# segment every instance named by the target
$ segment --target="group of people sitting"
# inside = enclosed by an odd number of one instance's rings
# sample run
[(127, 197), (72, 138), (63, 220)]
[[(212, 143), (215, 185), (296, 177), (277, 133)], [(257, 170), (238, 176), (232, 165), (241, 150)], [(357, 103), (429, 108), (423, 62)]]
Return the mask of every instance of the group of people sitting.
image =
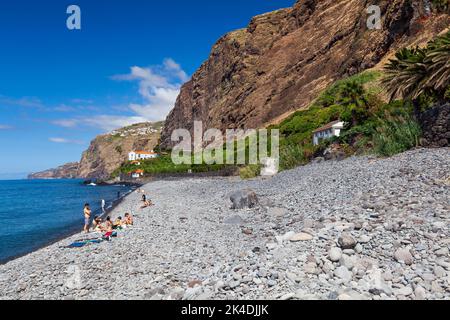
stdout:
[(133, 216), (129, 213), (125, 213), (125, 218), (119, 217), (113, 222), (112, 223), (111, 217), (107, 217), (104, 223), (103, 223), (102, 219), (98, 216), (94, 219), (93, 223), (94, 231), (97, 232), (112, 232), (115, 230), (119, 230), (124, 229), (134, 224), (133, 220)]
[[(109, 216), (108, 216), (104, 222), (100, 216), (96, 216), (93, 221), (93, 230), (96, 232), (104, 232), (108, 233), (112, 232), (116, 230), (124, 229), (129, 226), (133, 226), (133, 217), (130, 213), (126, 213), (124, 218), (119, 217), (113, 222)], [(88, 203), (84, 207), (84, 215), (85, 219), (84, 230), (85, 233), (89, 233), (91, 226), (91, 218), (92, 212)], [(137, 192), (139, 193), (143, 192), (142, 197), (143, 206), (140, 208), (143, 209), (154, 205), (151, 200), (147, 199), (144, 191), (138, 188)], [(104, 205), (102, 200), (102, 209)]]
[(86, 239), (78, 240), (65, 248), (79, 248), (83, 247), (88, 244), (97, 243), (104, 241), (111, 241), (111, 239), (118, 236), (118, 231), (126, 228), (133, 225), (134, 223), (132, 214), (128, 213), (125, 214), (125, 218), (119, 217), (113, 222), (109, 215), (104, 222), (100, 216), (96, 216), (91, 224), (90, 219), (92, 212), (89, 204), (85, 204), (84, 211), (85, 221), (84, 232), (89, 233), (92, 227), (93, 231), (96, 232), (102, 233), (102, 237), (98, 237), (91, 239)]
[[(89, 204), (87, 202), (84, 207), (84, 233), (90, 233), (91, 229), (95, 232), (103, 233), (101, 238), (88, 239), (78, 240), (65, 248), (80, 248), (86, 245), (94, 243), (99, 243), (103, 241), (111, 241), (112, 238), (117, 237), (118, 233), (117, 231), (127, 228), (134, 225), (134, 219), (132, 214), (128, 213), (125, 214), (124, 218), (119, 217), (113, 221), (109, 215), (104, 221), (100, 216), (96, 216), (91, 225), (91, 220), (92, 212)], [(154, 205), (151, 200), (146, 198), (145, 191), (138, 189), (136, 193), (142, 193), (142, 198), (143, 206), (140, 208), (143, 209)], [(104, 199), (102, 202), (102, 212), (105, 212), (104, 208), (105, 204)]]

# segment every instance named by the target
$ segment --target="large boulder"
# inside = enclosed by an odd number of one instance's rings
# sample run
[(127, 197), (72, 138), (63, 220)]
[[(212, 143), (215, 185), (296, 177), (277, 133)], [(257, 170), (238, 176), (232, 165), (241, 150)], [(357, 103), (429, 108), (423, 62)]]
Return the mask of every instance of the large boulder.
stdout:
[(327, 161), (340, 161), (344, 160), (347, 156), (341, 145), (335, 143), (330, 146), (325, 150), (323, 154), (323, 158)]
[(338, 243), (342, 250), (353, 249), (356, 247), (357, 243), (356, 241), (351, 235), (347, 234), (342, 234), (340, 238), (339, 236)]
[(248, 208), (253, 208), (258, 205), (258, 198), (256, 194), (253, 190), (249, 189), (238, 191), (229, 196), (232, 203), (232, 209), (236, 210)]

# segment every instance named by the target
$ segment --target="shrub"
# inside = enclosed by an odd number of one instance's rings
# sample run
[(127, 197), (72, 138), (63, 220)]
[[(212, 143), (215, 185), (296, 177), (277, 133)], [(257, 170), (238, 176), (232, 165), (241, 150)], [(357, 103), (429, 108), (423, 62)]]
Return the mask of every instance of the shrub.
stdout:
[(261, 166), (259, 165), (250, 165), (240, 168), (239, 173), (241, 179), (251, 179), (259, 176), (261, 171)]
[(304, 164), (308, 163), (308, 159), (305, 156), (305, 152), (304, 147), (297, 144), (295, 145), (288, 144), (280, 147), (280, 170), (286, 170), (291, 169)]
[(432, 3), (435, 8), (440, 12), (449, 12), (450, 8), (450, 0), (431, 0)]
[(408, 150), (418, 146), (421, 133), (420, 125), (410, 116), (408, 117), (391, 117), (384, 119), (380, 119), (379, 124), (373, 137), (374, 149), (375, 153), (381, 156), (391, 156)]

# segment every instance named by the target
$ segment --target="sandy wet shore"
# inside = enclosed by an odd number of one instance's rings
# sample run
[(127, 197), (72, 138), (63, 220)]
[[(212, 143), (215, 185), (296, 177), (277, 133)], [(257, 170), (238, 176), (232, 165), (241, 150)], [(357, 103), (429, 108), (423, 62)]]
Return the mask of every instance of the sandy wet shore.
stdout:
[[(450, 148), (433, 150), (415, 150), (389, 159), (357, 158), (311, 165), (284, 172), (272, 178), (243, 181), (237, 178), (207, 178), (152, 182), (143, 187), (156, 206), (141, 210), (141, 194), (132, 193), (112, 212), (114, 217), (130, 212), (135, 215), (135, 226), (120, 233), (118, 239), (77, 249), (61, 248), (86, 236), (76, 235), (0, 267), (0, 299), (307, 299), (439, 299), (450, 298), (449, 224), (450, 220)], [(231, 210), (230, 193), (247, 188), (253, 189), (259, 197), (260, 205), (253, 209)]]

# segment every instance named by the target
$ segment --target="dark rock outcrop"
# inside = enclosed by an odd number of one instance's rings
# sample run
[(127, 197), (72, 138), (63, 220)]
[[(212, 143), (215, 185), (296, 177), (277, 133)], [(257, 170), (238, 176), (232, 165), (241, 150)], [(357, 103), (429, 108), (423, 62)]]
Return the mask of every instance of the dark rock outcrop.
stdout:
[(419, 122), (421, 126), (423, 134), (423, 138), (421, 140), (421, 145), (425, 147), (446, 147), (450, 146), (450, 103), (440, 105), (436, 106), (426, 111), (419, 115)]
[[(241, 128), (259, 128), (280, 120), (297, 110), (307, 107), (320, 92), (334, 81), (375, 66), (401, 47), (425, 43), (449, 25), (450, 19), (448, 15), (435, 13), (431, 18), (423, 19), (419, 9), (424, 3), (419, 0), (376, 0), (372, 1), (352, 0), (298, 0), (292, 8), (284, 9), (254, 17), (247, 28), (231, 32), (220, 39), (213, 47), (209, 58), (182, 88), (174, 108), (167, 118), (161, 139), (161, 147), (170, 149), (173, 145), (171, 138), (173, 130), (181, 128), (193, 131), (193, 121), (202, 121), (204, 129), (215, 128), (223, 130)], [(379, 5), (382, 13), (382, 30), (369, 30), (367, 26), (367, 8), (374, 4)]]

